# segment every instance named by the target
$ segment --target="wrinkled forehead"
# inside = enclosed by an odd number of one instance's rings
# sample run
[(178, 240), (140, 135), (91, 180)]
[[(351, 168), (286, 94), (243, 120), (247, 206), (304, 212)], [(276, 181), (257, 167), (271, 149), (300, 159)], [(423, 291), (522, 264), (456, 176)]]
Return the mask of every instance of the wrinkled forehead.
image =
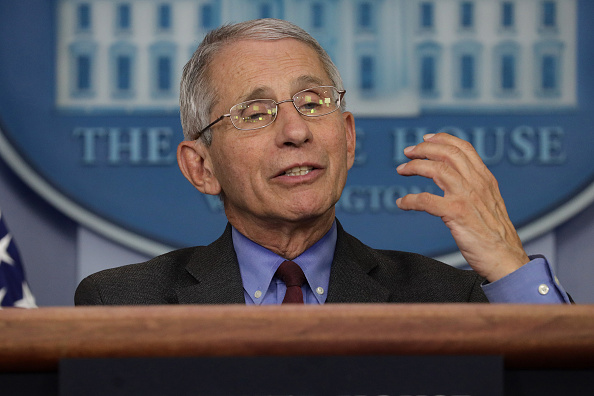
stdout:
[(268, 98), (279, 100), (283, 100), (288, 98), (298, 91), (317, 85), (332, 85), (332, 81), (328, 75), (318, 54), (310, 45), (294, 39), (282, 39), (280, 40), (241, 40), (226, 44), (212, 60), (210, 70), (210, 82), (216, 98), (216, 103), (230, 106), (240, 102), (253, 99)]
[[(325, 79), (312, 75), (308, 75), (304, 74), (289, 82), (291, 93), (295, 93), (303, 90), (309, 88), (316, 86), (329, 85), (329, 82)], [(237, 100), (246, 101), (256, 99), (266, 99), (283, 100), (276, 93), (272, 87), (263, 85), (255, 88), (240, 96)]]

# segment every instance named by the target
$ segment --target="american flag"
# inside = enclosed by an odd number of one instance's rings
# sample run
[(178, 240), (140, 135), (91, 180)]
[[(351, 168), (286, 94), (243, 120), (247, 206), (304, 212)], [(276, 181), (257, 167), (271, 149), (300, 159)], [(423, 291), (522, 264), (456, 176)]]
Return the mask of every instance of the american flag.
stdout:
[(0, 307), (9, 307), (32, 308), (36, 307), (35, 299), (30, 290), (25, 278), (25, 274), (16, 245), (4, 221), (1, 210), (0, 212)]

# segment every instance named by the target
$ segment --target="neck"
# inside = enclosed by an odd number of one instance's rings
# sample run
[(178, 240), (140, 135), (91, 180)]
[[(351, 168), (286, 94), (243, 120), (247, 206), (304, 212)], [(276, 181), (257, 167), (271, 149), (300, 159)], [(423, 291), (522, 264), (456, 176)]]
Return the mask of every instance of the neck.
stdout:
[(229, 222), (242, 234), (252, 241), (288, 260), (293, 260), (318, 241), (330, 230), (335, 218), (335, 211), (333, 207), (328, 213), (322, 216), (311, 219), (294, 221), (281, 220), (273, 221), (269, 219), (263, 221), (259, 219), (248, 219), (235, 217), (227, 214)]

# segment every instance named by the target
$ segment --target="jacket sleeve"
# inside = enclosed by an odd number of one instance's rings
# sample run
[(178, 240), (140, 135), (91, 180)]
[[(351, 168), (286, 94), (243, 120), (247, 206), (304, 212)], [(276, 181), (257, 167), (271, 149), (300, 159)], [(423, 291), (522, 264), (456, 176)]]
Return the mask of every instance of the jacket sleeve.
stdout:
[(101, 297), (101, 294), (99, 289), (91, 277), (87, 277), (79, 284), (76, 290), (74, 298), (74, 302), (76, 306), (87, 305), (104, 305), (103, 301)]

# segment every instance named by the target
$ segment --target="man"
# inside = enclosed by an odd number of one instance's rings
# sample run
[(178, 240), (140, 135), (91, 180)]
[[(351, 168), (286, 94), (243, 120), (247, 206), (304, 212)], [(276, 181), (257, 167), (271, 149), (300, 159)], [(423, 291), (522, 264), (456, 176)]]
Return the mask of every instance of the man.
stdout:
[[(402, 176), (419, 175), (433, 179), (444, 192), (442, 197), (427, 193), (407, 195), (396, 202), (401, 209), (424, 211), (443, 219), (473, 271), (458, 270), (428, 258), (409, 253), (373, 250), (345, 232), (335, 217), (335, 206), (343, 189), (355, 155), (355, 125), (353, 115), (344, 109), (342, 80), (335, 66), (317, 42), (301, 29), (285, 21), (266, 19), (222, 27), (208, 34), (184, 69), (181, 86), (181, 118), (186, 140), (178, 146), (178, 162), (183, 175), (202, 193), (221, 196), (229, 223), (223, 235), (211, 245), (177, 250), (143, 263), (104, 271), (84, 279), (77, 290), (75, 304), (278, 303), (289, 297), (309, 303), (352, 302), (568, 302), (568, 296), (554, 280), (545, 258), (529, 259), (505, 209), (497, 183), (470, 144), (447, 134), (427, 135), (422, 143), (404, 150), (410, 161), (397, 169)], [(289, 281), (283, 272), (289, 265), (305, 283)]]

